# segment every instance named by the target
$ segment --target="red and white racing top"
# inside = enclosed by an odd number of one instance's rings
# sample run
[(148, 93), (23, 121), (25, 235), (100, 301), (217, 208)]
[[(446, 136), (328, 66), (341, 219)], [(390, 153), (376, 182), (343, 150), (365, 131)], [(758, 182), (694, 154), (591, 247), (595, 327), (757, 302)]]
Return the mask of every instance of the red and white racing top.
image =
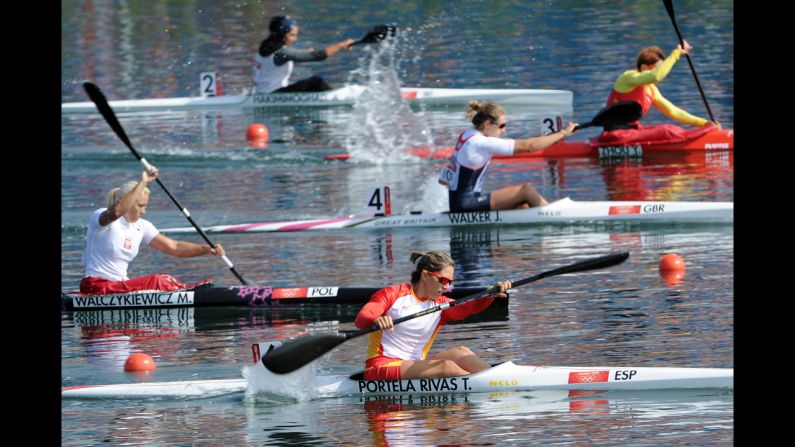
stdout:
[[(397, 324), (392, 331), (376, 331), (371, 333), (367, 357), (369, 359), (382, 356), (407, 360), (420, 360), (425, 359), (441, 325), (448, 321), (459, 320), (484, 310), (491, 304), (494, 298), (490, 297), (476, 300)], [(355, 323), (357, 328), (363, 329), (373, 327), (377, 318), (385, 314), (391, 316), (393, 320), (425, 310), (454, 300), (445, 296), (440, 296), (433, 299), (421, 299), (415, 295), (411, 284), (401, 284), (387, 287), (376, 292), (358, 314)]]

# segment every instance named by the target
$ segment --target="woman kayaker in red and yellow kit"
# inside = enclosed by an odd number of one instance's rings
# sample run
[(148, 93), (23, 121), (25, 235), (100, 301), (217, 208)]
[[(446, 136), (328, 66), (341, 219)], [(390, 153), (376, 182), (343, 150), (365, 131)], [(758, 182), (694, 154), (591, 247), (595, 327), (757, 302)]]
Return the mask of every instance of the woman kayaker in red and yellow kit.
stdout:
[(397, 380), (415, 378), (434, 378), (466, 375), (487, 369), (491, 366), (466, 347), (451, 348), (428, 357), (428, 353), (441, 326), (447, 321), (458, 320), (485, 310), (492, 302), (494, 297), (505, 298), (512, 284), (508, 281), (497, 282), (500, 292), (491, 297), (478, 299), (394, 325), (392, 321), (454, 300), (441, 294), (452, 284), (455, 264), (448, 254), (434, 251), (425, 253), (416, 251), (411, 254), (411, 262), (418, 261), (416, 269), (411, 276), (411, 283), (390, 286), (376, 292), (358, 314), (355, 322), (356, 328), (365, 329), (377, 324), (382, 330), (371, 333), (364, 373), (364, 380)]
[[(632, 100), (640, 103), (644, 116), (653, 105), (666, 116), (682, 124), (700, 127), (707, 131), (714, 126), (720, 128), (720, 123), (712, 123), (705, 119), (693, 115), (674, 105), (661, 94), (656, 85), (666, 77), (682, 54), (688, 54), (692, 47), (684, 40), (684, 49), (681, 44), (666, 57), (660, 47), (647, 47), (641, 50), (637, 57), (636, 69), (628, 70), (619, 76), (615, 83), (607, 101), (607, 105), (626, 100)], [(652, 141), (676, 141), (685, 139), (688, 131), (678, 125), (666, 124), (644, 126), (637, 121), (629, 124), (605, 128), (603, 133), (598, 137), (599, 141), (620, 144), (638, 143)]]

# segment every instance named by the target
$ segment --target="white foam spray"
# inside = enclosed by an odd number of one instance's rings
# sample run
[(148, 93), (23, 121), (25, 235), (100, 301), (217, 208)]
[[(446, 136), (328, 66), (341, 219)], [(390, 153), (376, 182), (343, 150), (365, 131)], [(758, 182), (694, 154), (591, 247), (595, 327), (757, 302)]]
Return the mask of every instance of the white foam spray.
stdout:
[(438, 177), (434, 171), (427, 176), (419, 189), (422, 193), (422, 197), (418, 200), (408, 204), (402, 207), (402, 213), (406, 214), (412, 211), (416, 211), (420, 210), (426, 213), (437, 213), (444, 212), (449, 210), (448, 196), (448, 192), (447, 188), (438, 182)]
[(351, 72), (349, 83), (365, 86), (365, 92), (354, 101), (352, 118), (347, 127), (344, 147), (352, 156), (351, 161), (382, 164), (392, 163), (410, 158), (402, 150), (414, 147), (429, 146), (434, 143), (429, 127), (423, 120), (422, 114), (415, 114), (409, 105), (401, 96), (400, 90), (401, 84), (398, 72), (402, 52), (400, 48), (408, 43), (409, 32), (403, 33), (399, 31), (396, 36), (387, 38), (378, 44), (367, 46), (359, 60), (359, 68)]
[(244, 366), (242, 370), (242, 375), (247, 381), (246, 400), (255, 403), (279, 401), (283, 401), (287, 398), (299, 401), (308, 401), (316, 397), (316, 381), (317, 375), (313, 362), (289, 374), (276, 374), (266, 369), (260, 361), (255, 364)]

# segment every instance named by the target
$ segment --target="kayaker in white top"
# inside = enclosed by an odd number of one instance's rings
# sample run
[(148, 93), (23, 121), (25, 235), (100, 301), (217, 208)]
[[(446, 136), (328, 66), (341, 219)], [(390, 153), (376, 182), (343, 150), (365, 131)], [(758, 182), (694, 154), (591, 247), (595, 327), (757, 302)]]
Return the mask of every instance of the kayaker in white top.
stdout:
[(449, 164), (439, 172), (439, 182), (449, 187), (449, 212), (457, 212), (502, 210), (542, 206), (548, 203), (530, 184), (513, 185), (501, 188), (486, 194), (481, 194), (482, 183), (493, 154), (511, 155), (542, 150), (574, 133), (576, 124), (571, 122), (563, 130), (543, 136), (517, 140), (502, 138), (507, 122), (506, 114), (503, 108), (491, 102), (470, 101), (468, 105), (467, 118), (472, 117), (473, 128), (466, 131), (459, 136)]
[(270, 35), (262, 41), (255, 59), (253, 75), (257, 93), (283, 92), (308, 92), (323, 91), (333, 89), (318, 75), (289, 84), (289, 79), (292, 73), (295, 62), (303, 62), (322, 61), (344, 49), (351, 50), (354, 40), (349, 38), (320, 50), (309, 49), (305, 50), (299, 50), (291, 47), (298, 41), (299, 28), (296, 21), (288, 16), (276, 16), (271, 19), (269, 26)]
[(172, 239), (159, 233), (152, 223), (142, 218), (145, 213), (149, 200), (149, 190), (146, 186), (157, 178), (158, 170), (152, 166), (152, 174), (143, 169), (140, 181), (131, 181), (111, 190), (106, 199), (107, 207), (98, 209), (92, 213), (88, 224), (86, 245), (83, 255), (83, 263), (86, 267), (86, 274), (80, 283), (80, 293), (103, 294), (128, 292), (138, 290), (175, 290), (191, 288), (210, 281), (205, 280), (195, 284), (183, 284), (170, 275), (156, 274), (129, 279), (127, 275), (127, 268), (137, 255), (141, 241), (169, 255), (180, 257), (193, 257), (207, 254), (224, 255), (224, 248), (218, 243), (215, 248), (205, 245)]

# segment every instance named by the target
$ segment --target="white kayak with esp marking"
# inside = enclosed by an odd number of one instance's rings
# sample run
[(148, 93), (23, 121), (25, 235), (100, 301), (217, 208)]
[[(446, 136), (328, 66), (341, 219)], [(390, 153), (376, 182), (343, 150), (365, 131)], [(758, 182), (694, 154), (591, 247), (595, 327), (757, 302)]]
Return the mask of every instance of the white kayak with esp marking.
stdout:
[[(542, 390), (645, 390), (715, 388), (733, 389), (733, 368), (626, 367), (583, 367), (518, 365), (509, 360), (481, 372), (465, 376), (445, 378), (392, 381), (361, 380), (361, 373), (350, 375), (317, 376), (315, 394), (319, 398), (364, 395), (402, 395), (452, 393), (469, 393)], [(67, 387), (62, 390), (62, 398), (124, 398), (147, 397), (209, 397), (245, 391), (247, 387), (247, 379), (225, 379), (176, 382), (142, 383)], [(274, 374), (268, 371), (259, 362), (251, 367), (248, 373), (265, 375), (273, 381)]]
[(733, 369), (707, 368), (641, 367), (586, 367), (518, 365), (508, 361), (481, 372), (465, 376), (433, 379), (416, 379), (397, 381), (379, 381), (355, 380), (349, 377), (319, 383), (318, 394), (322, 396), (332, 396), (366, 394), (421, 394), (445, 392), (456, 393), (539, 390), (553, 389), (562, 390), (639, 390), (687, 388), (733, 388)]

